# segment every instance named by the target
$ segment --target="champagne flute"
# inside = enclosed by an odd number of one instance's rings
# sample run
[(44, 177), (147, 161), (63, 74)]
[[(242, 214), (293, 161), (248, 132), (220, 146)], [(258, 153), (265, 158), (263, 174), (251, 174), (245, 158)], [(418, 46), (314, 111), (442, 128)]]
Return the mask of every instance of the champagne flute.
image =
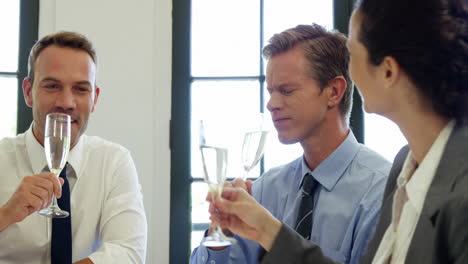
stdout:
[[(69, 115), (61, 113), (49, 113), (46, 117), (44, 146), (47, 163), (50, 171), (58, 178), (67, 161), (70, 147), (71, 122), (71, 118)], [(53, 199), (50, 206), (38, 212), (41, 215), (52, 218), (64, 218), (69, 216), (68, 212), (64, 211), (59, 208), (55, 194), (53, 194)]]
[[(204, 178), (205, 182), (208, 184), (209, 190), (213, 201), (218, 198), (219, 198), (222, 192), (227, 169), (228, 155), (228, 149), (223, 147), (215, 142), (209, 142), (215, 137), (223, 137), (219, 134), (208, 134), (212, 137), (207, 138), (206, 129), (208, 128), (210, 133), (214, 132), (211, 127), (207, 127), (204, 121), (200, 121), (200, 142), (199, 146), (201, 154), (203, 166)], [(219, 226), (216, 226), (211, 234), (203, 239), (202, 244), (207, 247), (218, 247), (231, 245), (233, 239), (226, 237)]]
[(266, 123), (266, 118), (263, 114), (259, 114), (258, 117), (253, 120), (254, 124), (248, 124), (249, 127), (245, 133), (242, 148), (241, 155), (241, 159), (244, 171), (242, 179), (245, 180), (248, 178), (249, 173), (258, 163), (261, 159), (264, 153), (267, 136), (269, 132), (269, 129)]

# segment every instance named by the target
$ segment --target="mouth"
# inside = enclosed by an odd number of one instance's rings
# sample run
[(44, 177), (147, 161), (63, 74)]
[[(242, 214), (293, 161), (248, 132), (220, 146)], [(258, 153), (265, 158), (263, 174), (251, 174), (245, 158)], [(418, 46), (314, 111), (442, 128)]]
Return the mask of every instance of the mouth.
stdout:
[(74, 113), (75, 112), (71, 112), (60, 110), (54, 110), (56, 111), (51, 111), (46, 114), (53, 113), (63, 113), (69, 115), (71, 119), (71, 123), (72, 125), (74, 124), (78, 124), (80, 119), (78, 114)]
[(274, 118), (273, 121), (275, 123), (287, 120), (291, 119), (289, 118)]
[(279, 129), (280, 128), (285, 126), (290, 119), (291, 118), (274, 118), (273, 121), (275, 128)]

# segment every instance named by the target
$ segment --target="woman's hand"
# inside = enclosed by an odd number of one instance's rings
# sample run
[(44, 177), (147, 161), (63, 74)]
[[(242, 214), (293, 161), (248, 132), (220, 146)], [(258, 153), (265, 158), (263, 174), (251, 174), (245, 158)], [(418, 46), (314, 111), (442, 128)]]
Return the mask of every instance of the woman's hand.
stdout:
[(269, 251), (281, 227), (282, 223), (273, 216), (272, 216), (268, 210), (263, 207), (243, 188), (238, 187), (234, 188), (230, 187), (226, 187), (223, 191), (221, 199), (216, 199), (210, 207), (210, 211), (211, 215), (210, 219), (214, 222), (218, 223), (222, 228), (226, 228), (240, 236), (257, 242), (262, 245), (265, 250)]

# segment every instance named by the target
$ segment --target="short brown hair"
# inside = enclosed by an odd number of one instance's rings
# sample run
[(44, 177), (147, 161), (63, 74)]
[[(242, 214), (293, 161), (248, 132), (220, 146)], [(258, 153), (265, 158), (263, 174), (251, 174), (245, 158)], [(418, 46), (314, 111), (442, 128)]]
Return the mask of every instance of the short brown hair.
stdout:
[(263, 50), (263, 55), (265, 59), (269, 59), (274, 56), (285, 52), (298, 45), (302, 47), (305, 57), (309, 63), (310, 68), (308, 70), (310, 77), (317, 81), (322, 90), (327, 86), (332, 79), (338, 76), (343, 76), (347, 83), (346, 90), (340, 103), (340, 109), (342, 114), (346, 121), (348, 121), (352, 105), (353, 89), (351, 80), (348, 73), (349, 53), (346, 46), (346, 38), (343, 34), (336, 31), (329, 31), (317, 24), (299, 25), (293, 28), (288, 29), (278, 34), (273, 35), (268, 44)]
[(43, 50), (49, 46), (54, 45), (61, 47), (66, 47), (74, 49), (82, 50), (88, 53), (92, 59), (95, 64), (97, 64), (97, 59), (95, 50), (92, 44), (84, 35), (74, 32), (61, 31), (59, 32), (47, 35), (42, 38), (35, 43), (30, 52), (28, 64), (28, 77), (32, 85), (34, 78), (35, 63), (39, 55)]

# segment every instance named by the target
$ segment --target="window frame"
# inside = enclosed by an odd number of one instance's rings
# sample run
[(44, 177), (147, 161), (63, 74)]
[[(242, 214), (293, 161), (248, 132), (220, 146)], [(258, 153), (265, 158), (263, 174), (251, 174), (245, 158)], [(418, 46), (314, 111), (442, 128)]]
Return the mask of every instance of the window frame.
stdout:
[(22, 87), (22, 83), (28, 72), (28, 59), (30, 50), (38, 38), (39, 12), (39, 0), (20, 0), (20, 16), (19, 39), (19, 54), (17, 78), (18, 80), (18, 96), (17, 133), (22, 133), (28, 129), (33, 119), (31, 108), (26, 105), (23, 94)]
[[(170, 133), (171, 165), (170, 237), (170, 263), (186, 263), (190, 255), (190, 240), (192, 228), (191, 217), (191, 186), (192, 180), (190, 158), (190, 121), (191, 99), (191, 83), (203, 77), (193, 78), (190, 73), (191, 58), (190, 54), (191, 46), (191, 0), (173, 0), (173, 15), (172, 82), (172, 103)], [(334, 27), (344, 34), (348, 34), (348, 23), (354, 4), (354, 0), (333, 0), (334, 8)], [(362, 102), (359, 94), (355, 88), (353, 106), (350, 124), (354, 134), (359, 142), (364, 143), (364, 117), (362, 109)], [(260, 76), (254, 76), (260, 80), (260, 97), (262, 102), (264, 89), (263, 62), (260, 56)], [(264, 0), (260, 0), (260, 18), (263, 22)], [(260, 54), (264, 43), (261, 37), (260, 44)], [(263, 25), (261, 25), (260, 36), (263, 36)], [(262, 112), (264, 106), (261, 102), (260, 107)]]

